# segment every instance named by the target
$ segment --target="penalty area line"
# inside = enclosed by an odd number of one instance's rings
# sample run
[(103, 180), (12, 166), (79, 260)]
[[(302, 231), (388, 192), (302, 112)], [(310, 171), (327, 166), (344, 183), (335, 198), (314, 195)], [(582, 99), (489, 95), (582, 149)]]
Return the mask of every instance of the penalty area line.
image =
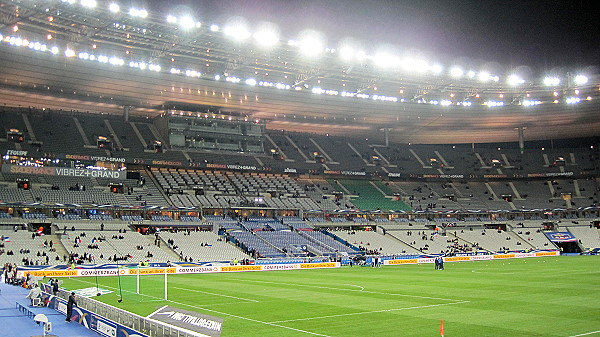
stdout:
[[(329, 318), (348, 316), (359, 315), (388, 312), (408, 310), (427, 308), (459, 304), (465, 303), (469, 303), (471, 301), (460, 301), (462, 302), (446, 303), (438, 304), (421, 306), (409, 307), (392, 309), (388, 309), (362, 312), (341, 314), (329, 315), (312, 317), (295, 319), (275, 321), (269, 323), (281, 323), (301, 321)], [(575, 337), (574, 335), (570, 337)]]

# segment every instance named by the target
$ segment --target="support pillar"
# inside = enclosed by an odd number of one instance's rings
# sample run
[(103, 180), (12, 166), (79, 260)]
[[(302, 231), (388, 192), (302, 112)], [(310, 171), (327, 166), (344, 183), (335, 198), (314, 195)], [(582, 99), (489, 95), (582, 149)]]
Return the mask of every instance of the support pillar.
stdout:
[(520, 153), (523, 154), (524, 152), (524, 128), (522, 127), (518, 127), (517, 130), (518, 130), (519, 146)]
[(124, 118), (125, 122), (129, 122), (129, 120), (130, 108), (132, 107), (128, 106), (124, 106), (123, 108)]
[(388, 147), (389, 147), (389, 128), (385, 128), (383, 129), (384, 131), (384, 136), (385, 146)]

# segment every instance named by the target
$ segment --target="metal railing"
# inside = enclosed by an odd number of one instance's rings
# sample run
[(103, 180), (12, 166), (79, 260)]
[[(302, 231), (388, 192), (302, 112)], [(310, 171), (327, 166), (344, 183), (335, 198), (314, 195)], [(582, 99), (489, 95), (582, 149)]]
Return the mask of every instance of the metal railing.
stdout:
[[(147, 335), (151, 337), (194, 337), (203, 336), (202, 334), (186, 331), (180, 328), (138, 315), (96, 300), (78, 295), (77, 300), (77, 306), (120, 324), (136, 331)], [(60, 289), (56, 296), (67, 301), (71, 291)]]

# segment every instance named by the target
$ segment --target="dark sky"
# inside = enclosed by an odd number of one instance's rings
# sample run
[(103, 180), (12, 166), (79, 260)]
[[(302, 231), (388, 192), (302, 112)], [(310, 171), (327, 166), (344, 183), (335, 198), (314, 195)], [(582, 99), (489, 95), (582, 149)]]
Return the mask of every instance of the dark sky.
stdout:
[(334, 47), (342, 37), (355, 37), (371, 50), (386, 43), (396, 46), (399, 50), (416, 49), (445, 64), (461, 59), (473, 64), (492, 62), (500, 64), (502, 68), (531, 67), (534, 72), (541, 72), (558, 67), (573, 69), (600, 65), (600, 42), (597, 31), (600, 26), (600, 12), (597, 1), (582, 1), (472, 0), (409, 0), (403, 1), (381, 0), (332, 0), (328, 1), (288, 0), (147, 0), (149, 9), (160, 8), (165, 14), (174, 9), (185, 10), (186, 5), (198, 19), (207, 23), (223, 23), (231, 16), (243, 16), (250, 24), (262, 21), (269, 21), (278, 25), (284, 38), (294, 38), (303, 29), (311, 28), (323, 32), (328, 38), (328, 45)]

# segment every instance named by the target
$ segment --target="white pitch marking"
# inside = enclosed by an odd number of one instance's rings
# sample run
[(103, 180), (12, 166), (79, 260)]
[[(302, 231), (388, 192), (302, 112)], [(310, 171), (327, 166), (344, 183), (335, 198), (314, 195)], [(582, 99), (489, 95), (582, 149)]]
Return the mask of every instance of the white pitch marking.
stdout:
[(361, 288), (361, 291), (365, 289), (364, 287), (356, 285), (350, 284), (342, 284), (345, 285), (356, 287)]
[(238, 297), (227, 295), (222, 294), (214, 293), (203, 291), (190, 289), (184, 288), (174, 287), (170, 287), (173, 289), (185, 290), (188, 291), (201, 293), (208, 294), (212, 295), (225, 297), (242, 300), (252, 302), (260, 302), (257, 300), (255, 300)]
[(586, 333), (570, 336), (571, 337), (576, 337), (590, 335), (600, 333), (600, 330), (596, 330), (598, 331), (594, 331)]
[[(184, 303), (179, 302), (170, 300), (166, 300), (166, 302), (169, 302), (184, 306), (196, 308), (211, 312), (222, 315), (224, 315), (240, 319), (254, 322), (276, 327), (287, 329), (308, 334), (317, 336), (328, 337), (332, 336), (294, 328), (281, 325), (277, 324), (253, 319), (241, 316), (231, 314), (210, 309), (203, 307), (191, 305)], [(161, 299), (158, 297), (152, 296), (144, 294), (139, 294), (139, 295), (157, 299)], [(95, 284), (94, 283), (73, 278), (74, 280), (91, 284)], [(116, 290), (120, 290), (118, 288), (107, 286), (104, 287), (109, 288)]]
[(416, 295), (401, 294), (380, 292), (364, 290), (358, 290), (342, 288), (331, 287), (311, 285), (299, 284), (280, 282), (264, 281), (254, 280), (234, 279), (232, 280), (237, 280), (247, 282), (252, 282), (265, 283), (276, 284), (289, 285), (301, 287), (305, 287), (323, 289), (337, 290), (348, 291), (361, 292), (368, 293), (385, 295), (394, 296), (411, 297), (416, 298), (430, 299), (439, 300), (461, 302), (465, 300), (431, 297)]
[(372, 311), (352, 313), (341, 314), (321, 316), (304, 318), (296, 319), (285, 320), (270, 322), (273, 323), (280, 323), (300, 321), (328, 318), (347, 316), (360, 315), (375, 313), (389, 312), (396, 311), (408, 310), (425, 308), (443, 306), (459, 304), (466, 303), (470, 303), (470, 301), (460, 301), (462, 302), (447, 303), (419, 306), (402, 308), (392, 309), (388, 309)]

